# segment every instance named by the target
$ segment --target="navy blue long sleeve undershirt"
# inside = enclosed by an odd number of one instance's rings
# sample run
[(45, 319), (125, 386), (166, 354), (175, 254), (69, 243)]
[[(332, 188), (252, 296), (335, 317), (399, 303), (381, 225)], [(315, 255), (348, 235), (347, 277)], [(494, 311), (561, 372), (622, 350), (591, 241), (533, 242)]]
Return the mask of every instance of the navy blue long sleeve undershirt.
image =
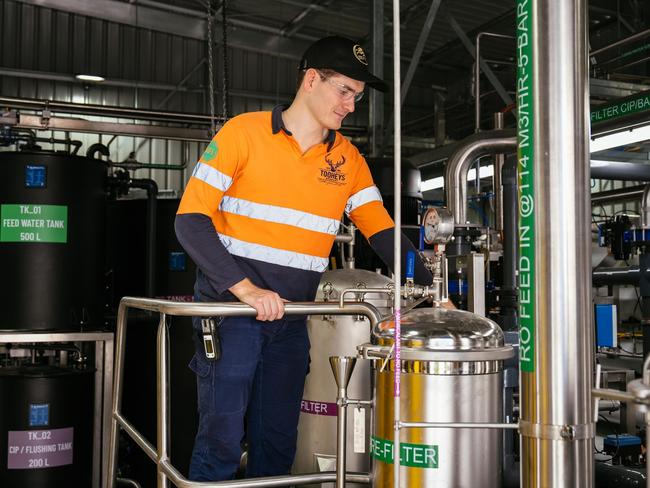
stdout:
[(175, 231), (179, 242), (204, 275), (208, 278), (210, 284), (218, 294), (223, 294), (232, 286), (246, 278), (246, 276), (231, 254), (227, 251), (219, 238), (212, 221), (208, 216), (196, 213), (177, 215), (175, 221)]
[[(426, 268), (415, 247), (405, 234), (401, 232), (401, 257), (402, 283), (405, 283), (406, 262), (406, 258), (408, 251), (413, 251), (416, 257), (415, 262), (415, 273), (414, 280), (415, 284), (428, 285), (432, 284), (433, 278), (431, 274)], [(368, 241), (373, 249), (388, 268), (392, 271), (394, 270), (394, 228), (390, 228), (379, 232), (370, 237)]]

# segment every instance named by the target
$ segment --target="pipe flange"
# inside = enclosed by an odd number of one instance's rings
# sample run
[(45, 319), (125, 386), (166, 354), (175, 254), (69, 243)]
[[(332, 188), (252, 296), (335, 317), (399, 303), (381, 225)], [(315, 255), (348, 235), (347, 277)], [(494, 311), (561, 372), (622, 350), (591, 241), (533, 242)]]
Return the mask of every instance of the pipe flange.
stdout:
[(522, 436), (532, 438), (551, 440), (571, 441), (589, 439), (595, 438), (595, 423), (557, 425), (551, 424), (534, 423), (520, 419), (519, 424), (519, 431)]

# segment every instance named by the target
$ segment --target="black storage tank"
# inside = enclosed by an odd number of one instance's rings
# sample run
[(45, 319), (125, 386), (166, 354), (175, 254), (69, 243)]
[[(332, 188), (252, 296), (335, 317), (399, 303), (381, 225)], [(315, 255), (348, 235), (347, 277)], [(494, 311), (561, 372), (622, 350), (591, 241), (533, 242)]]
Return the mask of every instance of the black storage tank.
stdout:
[(0, 303), (3, 313), (0, 329), (47, 330), (75, 330), (82, 326), (102, 326), (104, 307), (104, 270), (106, 203), (106, 168), (103, 161), (65, 154), (41, 152), (0, 152), (0, 259), (3, 276)]
[[(108, 202), (108, 248), (107, 255), (111, 281), (111, 304), (116, 309), (122, 296), (145, 296), (145, 283), (147, 255), (146, 236), (147, 199), (124, 199)], [(125, 416), (147, 439), (156, 440), (156, 421), (154, 413), (156, 408), (156, 349), (157, 317), (138, 316), (131, 311), (125, 357), (125, 372), (122, 407)], [(191, 317), (170, 317), (170, 382), (172, 463), (182, 474), (187, 475), (198, 421), (196, 394), (196, 376), (187, 366), (194, 353)], [(175, 214), (179, 205), (179, 199), (159, 198), (157, 202), (156, 229), (156, 253), (157, 259), (155, 296), (159, 298), (179, 301), (192, 300), (196, 267), (176, 239), (174, 228)], [(129, 439), (130, 446), (120, 458), (122, 476), (138, 481), (143, 486), (156, 486), (155, 467), (146, 454)]]
[(12, 368), (0, 368), (0, 487), (12, 487), (47, 488), (68, 486), (89, 487), (92, 481), (93, 399), (93, 387), (94, 371), (46, 366), (29, 366)]

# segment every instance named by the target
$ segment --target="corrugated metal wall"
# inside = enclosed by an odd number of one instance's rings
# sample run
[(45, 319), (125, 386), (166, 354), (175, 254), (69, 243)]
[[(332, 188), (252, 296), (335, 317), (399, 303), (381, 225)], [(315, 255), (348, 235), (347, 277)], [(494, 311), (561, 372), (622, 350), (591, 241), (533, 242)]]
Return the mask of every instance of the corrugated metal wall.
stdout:
[[(194, 72), (180, 89), (172, 94), (170, 88), (179, 84), (207, 55), (207, 44), (202, 41), (8, 0), (0, 1), (0, 69), (31, 71), (69, 76), (80, 73), (102, 74), (108, 81), (101, 85), (86, 86), (76, 81), (59, 81), (0, 75), (0, 95), (10, 97), (33, 98), (70, 102), (154, 109), (178, 112), (209, 113), (206, 91), (207, 79), (207, 63)], [(231, 48), (228, 52), (229, 90), (229, 115), (247, 111), (268, 110), (278, 103), (289, 102), (295, 90), (296, 63), (288, 59)], [(110, 143), (111, 160), (122, 161), (134, 150), (140, 162), (180, 164), (186, 154), (189, 172), (202, 152), (203, 143), (155, 140), (121, 136), (116, 137), (87, 134), (70, 134), (71, 138), (83, 141), (82, 153), (94, 142)], [(154, 177), (161, 188), (180, 189), (186, 176), (172, 172), (139, 170), (137, 177)], [(214, 51), (214, 66), (216, 95), (214, 112), (218, 115), (222, 113), (223, 50), (219, 48)], [(367, 125), (367, 109), (363, 106), (346, 120), (349, 125)], [(64, 137), (64, 134), (45, 131), (38, 134), (47, 137)], [(110, 118), (86, 117), (93, 120), (116, 121)], [(215, 35), (221, 35), (218, 25)], [(115, 82), (125, 86), (110, 86)]]

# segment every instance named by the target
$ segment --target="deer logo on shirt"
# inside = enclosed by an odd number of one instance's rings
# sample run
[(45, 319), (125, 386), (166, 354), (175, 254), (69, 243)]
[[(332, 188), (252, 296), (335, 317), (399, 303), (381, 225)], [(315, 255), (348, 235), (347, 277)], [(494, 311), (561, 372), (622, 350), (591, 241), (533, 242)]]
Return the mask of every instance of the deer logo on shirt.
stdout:
[(330, 159), (326, 156), (325, 155), (325, 160), (329, 167), (331, 171), (332, 172), (336, 172), (338, 168), (344, 164), (346, 160), (344, 155), (340, 157), (342, 158), (335, 163)]
[(329, 184), (334, 184), (338, 186), (345, 184), (346, 176), (339, 168), (345, 164), (346, 160), (345, 156), (341, 154), (340, 158), (335, 161), (327, 154), (324, 159), (327, 167), (320, 168), (320, 181)]

